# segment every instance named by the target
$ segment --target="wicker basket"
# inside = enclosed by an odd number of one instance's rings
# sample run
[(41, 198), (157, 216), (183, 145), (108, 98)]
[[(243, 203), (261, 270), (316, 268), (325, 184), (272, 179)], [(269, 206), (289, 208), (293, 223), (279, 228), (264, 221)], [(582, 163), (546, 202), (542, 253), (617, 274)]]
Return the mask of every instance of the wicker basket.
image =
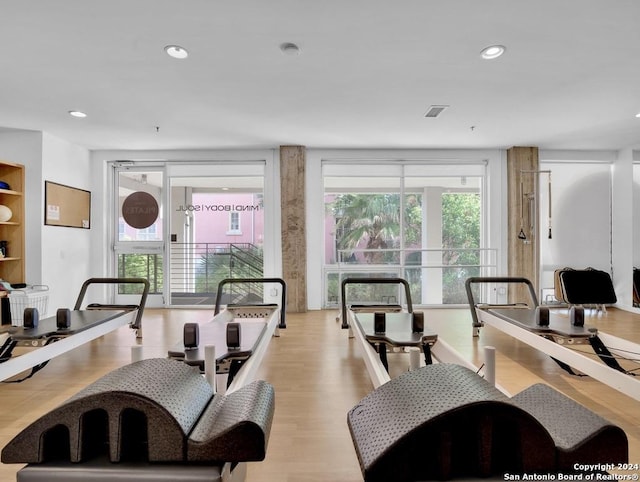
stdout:
[(36, 308), (41, 318), (47, 317), (49, 293), (49, 287), (45, 285), (36, 285), (21, 289), (12, 290), (8, 295), (10, 306), (12, 326), (23, 326), (23, 316), (25, 308)]

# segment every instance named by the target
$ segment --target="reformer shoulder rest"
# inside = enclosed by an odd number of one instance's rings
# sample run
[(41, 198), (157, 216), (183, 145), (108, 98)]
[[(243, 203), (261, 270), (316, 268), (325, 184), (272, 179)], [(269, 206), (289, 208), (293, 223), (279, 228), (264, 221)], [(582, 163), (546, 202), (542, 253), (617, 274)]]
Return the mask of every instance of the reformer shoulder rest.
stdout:
[(138, 460), (152, 462), (209, 463), (258, 461), (264, 459), (274, 411), (274, 391), (272, 386), (263, 381), (256, 381), (228, 395), (214, 395), (211, 388), (197, 370), (178, 361), (158, 358), (140, 361), (117, 369), (88, 386), (57, 408), (44, 415), (23, 430), (3, 448), (0, 460), (4, 463), (43, 463), (60, 460), (81, 463), (106, 454), (111, 462)]
[(554, 271), (554, 292), (557, 299), (570, 304), (593, 304), (598, 305), (615, 304), (617, 299), (613, 283), (610, 274), (604, 271), (591, 268), (581, 269), (563, 268)]

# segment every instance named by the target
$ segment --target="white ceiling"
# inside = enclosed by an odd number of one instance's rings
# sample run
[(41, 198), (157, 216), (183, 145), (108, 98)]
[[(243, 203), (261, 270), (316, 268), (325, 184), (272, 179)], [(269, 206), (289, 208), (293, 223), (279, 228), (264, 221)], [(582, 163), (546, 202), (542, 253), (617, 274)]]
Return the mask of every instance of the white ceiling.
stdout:
[[(506, 148), (515, 145), (531, 145), (546, 149), (619, 149), (640, 144), (640, 51), (640, 0), (305, 0), (56, 0), (0, 0), (0, 127), (45, 131), (91, 149), (148, 149), (269, 148), (292, 144), (318, 148)], [(479, 50), (491, 44), (505, 44), (508, 52), (497, 60), (483, 61)], [(189, 50), (190, 58), (179, 61), (169, 58), (162, 49), (168, 44), (178, 44)], [(451, 105), (439, 118), (427, 119), (423, 116), (431, 104)], [(299, 56), (284, 56), (278, 45), (292, 41), (302, 48)], [(66, 113), (73, 108), (89, 113), (86, 119), (74, 119)]]

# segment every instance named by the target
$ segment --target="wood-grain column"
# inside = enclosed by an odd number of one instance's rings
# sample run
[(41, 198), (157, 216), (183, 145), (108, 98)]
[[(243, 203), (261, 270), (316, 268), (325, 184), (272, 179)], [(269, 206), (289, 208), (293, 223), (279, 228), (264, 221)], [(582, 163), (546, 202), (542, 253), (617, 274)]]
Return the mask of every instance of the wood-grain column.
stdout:
[[(539, 295), (539, 257), (538, 222), (539, 196), (536, 191), (537, 183), (537, 172), (539, 168), (538, 147), (513, 147), (507, 150), (508, 218), (508, 276), (529, 278)], [(522, 293), (514, 294), (510, 289), (510, 301), (517, 301), (514, 296), (520, 297)]]
[(302, 313), (307, 311), (306, 250), (305, 183), (305, 146), (280, 146), (280, 155), (281, 207), (282, 266), (283, 278), (287, 285), (287, 311), (292, 312)]

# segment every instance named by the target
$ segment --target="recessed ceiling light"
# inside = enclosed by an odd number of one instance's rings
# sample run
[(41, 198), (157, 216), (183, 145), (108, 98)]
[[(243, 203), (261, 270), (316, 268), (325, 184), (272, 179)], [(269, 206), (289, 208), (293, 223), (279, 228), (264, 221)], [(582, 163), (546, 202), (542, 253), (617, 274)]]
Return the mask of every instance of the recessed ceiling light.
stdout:
[(489, 60), (497, 58), (501, 56), (505, 52), (506, 48), (501, 45), (493, 45), (487, 47), (481, 51), (481, 55), (483, 59)]
[(300, 49), (297, 45), (293, 43), (288, 42), (280, 45), (280, 50), (286, 55), (294, 56), (300, 54)]
[(87, 117), (87, 114), (83, 112), (75, 110), (71, 110), (67, 112), (70, 114), (68, 115), (79, 118), (83, 118)]
[(184, 59), (188, 57), (188, 51), (182, 47), (177, 45), (169, 45), (164, 48), (164, 49), (167, 54), (173, 58), (178, 59)]
[(636, 118), (640, 118), (640, 113), (639, 113), (635, 115)]

